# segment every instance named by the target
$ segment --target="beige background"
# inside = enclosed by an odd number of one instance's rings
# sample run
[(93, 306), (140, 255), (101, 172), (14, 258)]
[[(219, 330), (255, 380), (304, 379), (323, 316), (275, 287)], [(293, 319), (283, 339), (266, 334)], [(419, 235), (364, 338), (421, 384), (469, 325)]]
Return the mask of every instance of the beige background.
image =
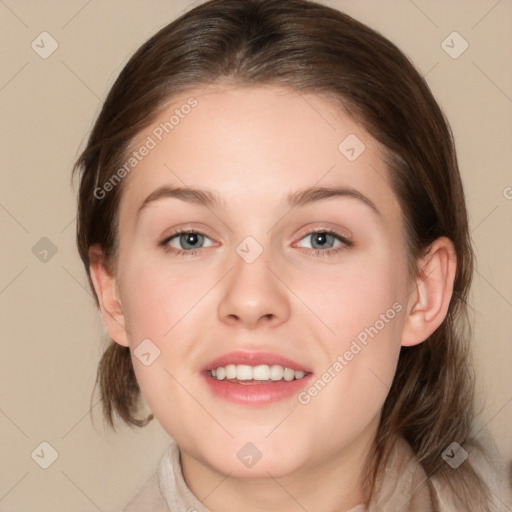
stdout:
[[(0, 372), (0, 509), (8, 511), (118, 511), (152, 473), (169, 440), (156, 421), (144, 430), (121, 429), (118, 435), (103, 430), (99, 406), (94, 407), (97, 429), (92, 425), (87, 411), (105, 332), (86, 284), (85, 274), (74, 245), (75, 192), (70, 183), (70, 170), (107, 92), (126, 61), (141, 43), (191, 5), (185, 1), (26, 1), (0, 0), (1, 65), (0, 72), (1, 147), (0, 223), (2, 232), (0, 282), (2, 353)], [(493, 433), (505, 458), (512, 461), (512, 375), (512, 270), (512, 183), (510, 143), (512, 139), (511, 1), (333, 1), (328, 2), (382, 32), (409, 55), (426, 78), (453, 126), (465, 186), (478, 262), (472, 297), (475, 338), (475, 357), (483, 424)], [(455, 30), (470, 44), (464, 53), (454, 60), (442, 49), (441, 42)], [(47, 60), (40, 57), (30, 45), (44, 30), (58, 42), (58, 48)], [(58, 452), (58, 459), (45, 471), (30, 456), (43, 440)], [(40, 262), (46, 241), (38, 242), (46, 236), (58, 251)]]

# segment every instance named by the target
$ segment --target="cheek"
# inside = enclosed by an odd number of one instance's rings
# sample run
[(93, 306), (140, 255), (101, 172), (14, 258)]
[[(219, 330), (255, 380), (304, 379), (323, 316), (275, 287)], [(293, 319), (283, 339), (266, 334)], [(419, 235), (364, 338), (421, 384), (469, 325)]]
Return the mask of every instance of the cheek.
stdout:
[(124, 312), (130, 339), (132, 344), (138, 343), (141, 339), (148, 338), (153, 339), (158, 344), (171, 335), (174, 328), (198, 302), (211, 286), (209, 277), (204, 273), (182, 273), (179, 268), (162, 265), (157, 261), (147, 259), (139, 264), (126, 265), (124, 273), (121, 277)]
[[(293, 288), (296, 293), (318, 318), (318, 331), (324, 338), (324, 346), (328, 347), (331, 355), (349, 347), (351, 341), (358, 336), (362, 343), (378, 331), (382, 338), (396, 341), (401, 329), (401, 318), (400, 311), (404, 309), (403, 299), (406, 291), (406, 279), (403, 255), (393, 251), (387, 246), (383, 245), (381, 249), (365, 254), (361, 252), (347, 258), (346, 262), (335, 269), (326, 267), (309, 278), (297, 278)], [(384, 351), (385, 340), (379, 346)]]
[(305, 422), (311, 421), (316, 425), (322, 425), (323, 433), (318, 441), (327, 450), (332, 439), (339, 440), (348, 445), (362, 432), (377, 420), (390, 389), (395, 373), (400, 350), (400, 342), (404, 308), (399, 301), (390, 302), (385, 293), (369, 307), (368, 302), (355, 300), (348, 309), (340, 313), (346, 324), (338, 323), (339, 330), (336, 336), (324, 336), (324, 347), (328, 353), (327, 362), (308, 388), (298, 396)]
[[(209, 419), (199, 404), (192, 397), (189, 390), (194, 390), (194, 382), (181, 375), (170, 365), (166, 354), (162, 353), (150, 366), (145, 366), (132, 354), (132, 360), (137, 382), (145, 402), (151, 411), (166, 431), (173, 439), (186, 440), (190, 438), (191, 432), (195, 432), (197, 425), (204, 425)], [(173, 354), (174, 358), (179, 357)], [(212, 423), (215, 428), (215, 422)]]
[[(165, 426), (178, 435), (177, 429), (198, 419), (193, 416), (198, 412), (190, 407), (191, 396), (185, 391), (195, 387), (194, 377), (190, 372), (184, 371), (185, 363), (191, 358), (191, 352), (194, 348), (191, 339), (205, 312), (201, 299), (218, 279), (204, 273), (179, 272), (174, 266), (171, 273), (167, 265), (162, 265), (158, 260), (145, 257), (138, 260), (125, 260), (120, 272), (121, 293), (135, 374), (145, 401), (157, 418), (163, 418), (169, 416), (169, 404), (173, 404), (171, 409), (180, 411), (180, 421), (167, 420)], [(190, 413), (191, 418), (185, 417)]]
[(327, 355), (322, 371), (314, 383), (298, 401), (314, 412), (313, 416), (331, 426), (333, 436), (342, 431), (347, 433), (359, 431), (379, 413), (393, 380), (399, 355), (405, 308), (404, 294), (406, 279), (402, 271), (400, 256), (383, 250), (380, 258), (363, 261), (336, 275), (332, 274), (323, 280), (325, 287), (310, 287), (302, 291), (316, 307), (315, 312), (330, 329), (322, 329), (322, 345)]

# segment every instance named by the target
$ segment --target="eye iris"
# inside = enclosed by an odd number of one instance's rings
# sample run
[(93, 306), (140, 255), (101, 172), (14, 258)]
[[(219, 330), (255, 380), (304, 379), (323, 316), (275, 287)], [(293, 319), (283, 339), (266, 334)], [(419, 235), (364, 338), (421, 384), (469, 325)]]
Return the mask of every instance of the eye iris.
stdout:
[[(312, 235), (312, 247), (315, 248), (315, 243), (319, 244), (320, 248), (326, 247), (330, 248), (332, 247), (334, 242), (334, 238), (332, 234), (322, 232), (320, 233), (316, 233)], [(328, 236), (332, 239), (330, 244), (327, 243)]]
[(190, 248), (192, 249), (197, 247), (197, 246), (198, 241), (201, 241), (203, 236), (198, 233), (187, 233), (180, 235), (180, 243), (183, 248)]

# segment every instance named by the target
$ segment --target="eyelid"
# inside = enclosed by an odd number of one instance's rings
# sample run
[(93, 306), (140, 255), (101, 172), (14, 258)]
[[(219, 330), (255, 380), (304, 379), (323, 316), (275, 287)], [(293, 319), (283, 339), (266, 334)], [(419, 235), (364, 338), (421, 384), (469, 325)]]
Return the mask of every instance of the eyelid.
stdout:
[(301, 240), (305, 237), (311, 234), (318, 233), (328, 233), (339, 238), (341, 241), (345, 241), (347, 243), (353, 243), (353, 235), (351, 231), (336, 224), (325, 222), (323, 223), (319, 223), (315, 226), (309, 225), (301, 229), (299, 235), (297, 235), (296, 240)]
[(197, 233), (202, 235), (211, 239), (216, 239), (212, 235), (210, 231), (205, 225), (199, 223), (197, 224), (188, 224), (184, 226), (180, 226), (173, 228), (169, 230), (163, 235), (159, 236), (159, 240), (164, 241), (169, 239), (179, 234), (186, 233)]
[[(339, 231), (332, 228), (317, 228), (319, 229), (312, 228), (298, 238), (298, 242), (294, 242), (293, 247), (295, 247), (295, 244), (301, 241), (309, 236), (319, 233), (325, 233), (331, 235), (337, 239), (342, 245), (342, 246), (351, 247), (355, 244), (350, 238), (340, 233)], [(339, 247), (337, 248), (329, 248), (325, 250), (321, 250), (312, 248), (303, 248), (310, 251), (318, 251), (326, 253), (335, 252), (343, 247)]]

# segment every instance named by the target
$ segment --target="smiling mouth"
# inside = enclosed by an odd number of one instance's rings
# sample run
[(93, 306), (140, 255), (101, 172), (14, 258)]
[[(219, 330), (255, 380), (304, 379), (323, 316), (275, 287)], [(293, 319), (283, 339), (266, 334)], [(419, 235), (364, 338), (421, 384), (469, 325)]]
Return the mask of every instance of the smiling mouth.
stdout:
[(248, 385), (269, 384), (283, 382), (289, 382), (302, 379), (310, 373), (300, 370), (296, 370), (279, 365), (259, 365), (253, 366), (242, 364), (229, 364), (206, 371), (207, 376), (218, 381), (224, 381), (236, 384)]
[[(240, 362), (253, 362), (244, 360), (243, 356), (231, 356), (231, 361), (226, 365), (226, 358), (213, 361), (209, 366), (203, 368), (202, 375), (211, 392), (221, 399), (235, 404), (253, 407), (265, 407), (283, 400), (290, 399), (311, 382), (314, 374), (297, 363), (278, 356), (270, 355), (264, 356), (260, 353), (257, 357), (260, 361), (255, 361), (251, 364), (234, 364)], [(267, 364), (263, 364), (262, 357), (267, 359)], [(273, 364), (281, 361), (283, 365)], [(242, 359), (242, 361), (233, 361), (233, 359)]]

